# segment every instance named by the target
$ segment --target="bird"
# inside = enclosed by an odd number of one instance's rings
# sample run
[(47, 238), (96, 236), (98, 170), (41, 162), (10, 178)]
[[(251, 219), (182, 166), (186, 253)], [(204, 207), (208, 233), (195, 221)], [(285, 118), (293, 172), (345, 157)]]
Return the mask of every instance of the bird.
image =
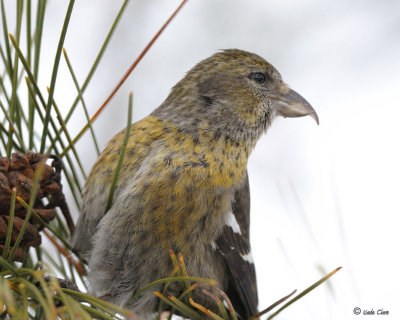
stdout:
[[(110, 209), (105, 210), (108, 195), (115, 172), (126, 128), (112, 138), (94, 165), (84, 187), (81, 210), (72, 240), (74, 250), (88, 260), (88, 280), (91, 293), (113, 303), (132, 310), (142, 319), (150, 319), (157, 309), (158, 301), (152, 290), (144, 292), (132, 301), (132, 295), (145, 285), (169, 275), (173, 267), (169, 254), (170, 250), (181, 253), (184, 258), (188, 274), (193, 276), (214, 279), (219, 287), (228, 295), (240, 319), (247, 319), (257, 313), (258, 303), (256, 276), (249, 238), (250, 214), (250, 194), (247, 167), (248, 159), (258, 140), (267, 130), (276, 117), (295, 117), (310, 116), (319, 124), (317, 112), (301, 95), (288, 87), (277, 70), (259, 55), (238, 49), (226, 49), (215, 53), (197, 64), (175, 85), (163, 103), (146, 117), (131, 125), (126, 149)], [(198, 299), (207, 309), (217, 310), (214, 301), (195, 291), (194, 300)]]

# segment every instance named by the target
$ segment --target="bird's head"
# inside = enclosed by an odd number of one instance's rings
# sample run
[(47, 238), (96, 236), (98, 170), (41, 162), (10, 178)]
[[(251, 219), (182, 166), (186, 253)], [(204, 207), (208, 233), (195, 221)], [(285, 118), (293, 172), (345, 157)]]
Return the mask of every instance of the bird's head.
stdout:
[(161, 117), (172, 121), (184, 130), (191, 132), (201, 124), (207, 123), (208, 130), (217, 130), (222, 134), (235, 140), (255, 143), (263, 132), (270, 126), (271, 122), (276, 116), (291, 117), (300, 117), (310, 115), (318, 124), (318, 116), (310, 104), (300, 95), (285, 84), (279, 72), (270, 64), (256, 54), (234, 49), (219, 52), (197, 64), (172, 90), (169, 96), (160, 108), (155, 111)]

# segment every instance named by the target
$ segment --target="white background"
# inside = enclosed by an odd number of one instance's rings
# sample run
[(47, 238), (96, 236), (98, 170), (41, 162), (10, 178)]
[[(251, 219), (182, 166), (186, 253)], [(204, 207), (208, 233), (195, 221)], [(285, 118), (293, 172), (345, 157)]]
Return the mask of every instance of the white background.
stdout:
[[(364, 0), (345, 1), (289, 0), (251, 1), (227, 0), (190, 0), (143, 60), (94, 125), (102, 149), (112, 136), (125, 126), (129, 90), (134, 91), (134, 121), (147, 115), (165, 99), (170, 89), (194, 64), (221, 49), (237, 48), (254, 52), (264, 57), (278, 69), (287, 83), (306, 98), (318, 112), (321, 126), (316, 126), (311, 118), (278, 119), (258, 144), (249, 161), (252, 209), (251, 239), (259, 284), (260, 310), (295, 289), (302, 290), (336, 267), (344, 267), (332, 279), (282, 313), (278, 319), (400, 319), (398, 298), (400, 268), (398, 218), (400, 211), (399, 95), (400, 87), (400, 2)], [(179, 1), (148, 0), (144, 1), (131, 1), (99, 68), (85, 95), (91, 115), (95, 112), (142, 49), (177, 6)], [(65, 44), (81, 85), (122, 2), (82, 0), (76, 2)], [(41, 79), (42, 88), (49, 84), (51, 67), (66, 6), (58, 1), (50, 1), (46, 18)], [(59, 106), (67, 110), (77, 95), (63, 60), (55, 96)], [(88, 171), (95, 161), (96, 156), (88, 135), (76, 145)], [(388, 316), (353, 316), (353, 307), (376, 311), (381, 308), (390, 312)], [(84, 124), (83, 113), (78, 112), (69, 125), (74, 136)]]

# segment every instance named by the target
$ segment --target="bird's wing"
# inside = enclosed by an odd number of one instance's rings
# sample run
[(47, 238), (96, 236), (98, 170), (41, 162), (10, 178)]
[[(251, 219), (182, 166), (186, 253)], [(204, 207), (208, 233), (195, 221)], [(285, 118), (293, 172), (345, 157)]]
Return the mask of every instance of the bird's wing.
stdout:
[(250, 199), (248, 177), (246, 172), (245, 180), (241, 188), (236, 190), (232, 211), (228, 216), (227, 222), (223, 229), (222, 233), (216, 242), (217, 249), (224, 258), (230, 273), (229, 286), (227, 292), (228, 296), (231, 300), (237, 312), (242, 318), (247, 319), (256, 314), (257, 312), (258, 299), (255, 269), (252, 258), (249, 237), (249, 225), (250, 219), (249, 215), (250, 207)]

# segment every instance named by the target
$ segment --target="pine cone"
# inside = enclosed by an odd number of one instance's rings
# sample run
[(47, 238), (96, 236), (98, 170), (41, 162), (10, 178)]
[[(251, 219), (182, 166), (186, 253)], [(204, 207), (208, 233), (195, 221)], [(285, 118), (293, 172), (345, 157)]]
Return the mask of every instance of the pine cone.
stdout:
[[(34, 182), (35, 172), (42, 167), (42, 173), (40, 179), (34, 204), (34, 209), (41, 217), (47, 223), (54, 219), (56, 214), (55, 207), (60, 206), (66, 219), (72, 233), (73, 226), (65, 200), (60, 182), (61, 178), (61, 163), (57, 157), (53, 156), (48, 156), (38, 153), (28, 152), (30, 153), (13, 153), (11, 159), (4, 157), (0, 159), (0, 253), (2, 254), (6, 237), (10, 210), (12, 190), (16, 190), (16, 195), (23, 199), (24, 201), (29, 202)], [(41, 243), (41, 236), (39, 232), (43, 227), (35, 216), (32, 215), (23, 235), (22, 240), (14, 258), (15, 261), (25, 261), (29, 247), (38, 247)], [(17, 200), (15, 207), (11, 240), (11, 248), (16, 240), (23, 224), (27, 211)], [(45, 164), (49, 157), (54, 159), (51, 165)], [(44, 205), (42, 198), (48, 198), (48, 204)]]

